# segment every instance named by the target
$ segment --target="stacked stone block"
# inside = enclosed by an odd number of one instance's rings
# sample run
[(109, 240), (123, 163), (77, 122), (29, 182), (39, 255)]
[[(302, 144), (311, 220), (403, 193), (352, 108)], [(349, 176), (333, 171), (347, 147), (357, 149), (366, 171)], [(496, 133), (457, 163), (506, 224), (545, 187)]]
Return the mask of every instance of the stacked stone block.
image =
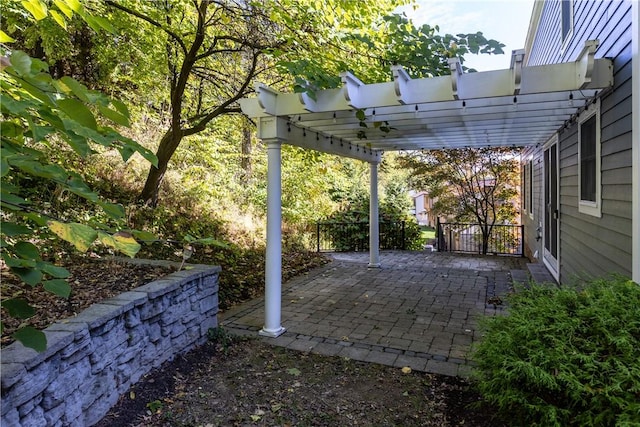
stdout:
[(1, 350), (1, 426), (90, 426), (98, 422), (127, 390), (150, 370), (206, 341), (208, 329), (217, 327), (219, 267), (197, 265), (93, 305), (75, 317), (53, 324), (45, 330), (48, 346), (44, 352), (38, 353), (17, 342)]

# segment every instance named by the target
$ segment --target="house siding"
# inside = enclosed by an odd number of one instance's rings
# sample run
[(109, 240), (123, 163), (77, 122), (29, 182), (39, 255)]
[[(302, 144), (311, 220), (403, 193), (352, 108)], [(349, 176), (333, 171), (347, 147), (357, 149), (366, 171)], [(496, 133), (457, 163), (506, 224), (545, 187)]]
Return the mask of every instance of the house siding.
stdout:
[[(529, 66), (571, 61), (576, 60), (586, 40), (599, 39), (596, 58), (606, 57), (613, 59), (614, 71), (614, 87), (601, 96), (600, 116), (601, 130), (601, 188), (602, 202), (601, 217), (590, 216), (578, 211), (578, 121), (568, 124), (568, 128), (559, 130), (558, 148), (560, 169), (560, 282), (571, 282), (575, 277), (590, 276), (602, 276), (614, 271), (631, 277), (632, 270), (632, 133), (631, 11), (632, 5), (630, 1), (579, 1), (575, 0), (573, 30), (564, 47), (561, 38), (560, 1), (550, 1), (545, 3), (527, 62)], [(525, 219), (525, 234), (530, 244), (535, 241), (535, 229), (541, 221), (543, 197), (538, 197), (535, 192), (542, 191), (543, 178), (541, 164), (542, 148), (528, 148), (523, 155), (534, 156), (535, 174), (534, 202), (538, 201), (533, 220)], [(531, 246), (532, 251), (541, 251), (541, 242)]]

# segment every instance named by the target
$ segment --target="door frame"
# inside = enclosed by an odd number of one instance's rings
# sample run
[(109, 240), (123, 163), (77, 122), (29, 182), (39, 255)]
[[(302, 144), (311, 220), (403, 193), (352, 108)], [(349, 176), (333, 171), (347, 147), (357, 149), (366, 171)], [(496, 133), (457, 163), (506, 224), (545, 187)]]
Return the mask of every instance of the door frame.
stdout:
[[(559, 140), (557, 132), (544, 144), (542, 153), (543, 161), (542, 191), (543, 193), (541, 209), (543, 226), (542, 239), (542, 259), (544, 264), (554, 278), (559, 282), (560, 272), (560, 178), (560, 163)], [(555, 233), (556, 231), (556, 256), (554, 257), (552, 253), (547, 250), (547, 227), (551, 226), (548, 224), (547, 207), (546, 180), (549, 179), (549, 172), (546, 168), (546, 161), (547, 151), (555, 145), (556, 154), (555, 165), (550, 165), (551, 169), (555, 167), (556, 175), (556, 184), (555, 189), (557, 213), (555, 220), (556, 224)], [(552, 226), (549, 230), (553, 230)]]

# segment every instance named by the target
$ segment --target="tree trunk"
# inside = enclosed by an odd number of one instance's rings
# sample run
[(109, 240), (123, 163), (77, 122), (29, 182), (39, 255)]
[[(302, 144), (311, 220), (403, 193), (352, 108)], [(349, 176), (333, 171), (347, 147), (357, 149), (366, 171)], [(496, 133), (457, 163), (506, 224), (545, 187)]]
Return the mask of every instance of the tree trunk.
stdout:
[(481, 224), (482, 240), (482, 255), (486, 255), (488, 251), (489, 237), (490, 232), (486, 224)]
[(159, 190), (170, 160), (181, 141), (183, 135), (179, 132), (175, 133), (170, 128), (163, 136), (160, 142), (156, 155), (158, 159), (158, 167), (151, 166), (143, 189), (139, 198), (142, 202), (156, 208), (158, 202)]
[(252, 154), (252, 127), (248, 119), (244, 118), (242, 128), (241, 166), (243, 173), (242, 178), (242, 182), (246, 184), (250, 180), (252, 173), (251, 152)]

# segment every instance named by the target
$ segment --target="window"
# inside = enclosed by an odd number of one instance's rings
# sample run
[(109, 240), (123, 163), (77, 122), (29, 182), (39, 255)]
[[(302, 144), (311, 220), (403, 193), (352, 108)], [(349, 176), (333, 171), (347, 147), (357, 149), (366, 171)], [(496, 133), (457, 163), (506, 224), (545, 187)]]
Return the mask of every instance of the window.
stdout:
[(586, 214), (599, 217), (601, 216), (601, 155), (600, 132), (600, 103), (599, 100), (594, 104), (590, 105), (581, 115), (579, 119), (578, 138), (579, 211)]
[(573, 25), (573, 0), (561, 0), (561, 19), (562, 35), (562, 39), (563, 43), (570, 37)]
[(531, 218), (533, 218), (533, 162), (534, 161), (530, 160), (523, 165), (522, 190), (523, 188), (523, 209), (524, 213), (528, 213)]

